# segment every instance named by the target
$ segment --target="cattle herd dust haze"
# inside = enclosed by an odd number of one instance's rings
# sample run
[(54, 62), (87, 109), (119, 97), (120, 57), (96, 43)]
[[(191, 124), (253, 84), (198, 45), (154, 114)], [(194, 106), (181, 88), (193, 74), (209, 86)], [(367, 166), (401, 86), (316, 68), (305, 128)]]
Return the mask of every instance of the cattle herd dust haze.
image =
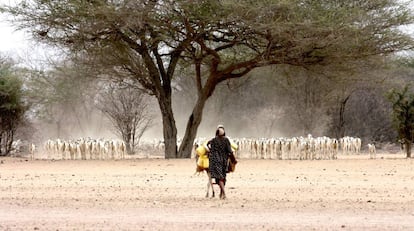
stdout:
[[(260, 70), (248, 76), (218, 86), (211, 97), (207, 101), (204, 108), (202, 120), (197, 132), (197, 137), (208, 138), (214, 136), (217, 125), (222, 123), (226, 130), (226, 135), (232, 138), (270, 138), (306, 136), (310, 134), (315, 137), (326, 136), (335, 138), (331, 130), (337, 104), (331, 102), (327, 102), (326, 95), (332, 95), (340, 96), (338, 90), (329, 91), (331, 85), (324, 86), (323, 79), (318, 81), (305, 75), (292, 77), (293, 85), (287, 85), (285, 76), (280, 76), (272, 70)], [(60, 104), (53, 112), (53, 119), (35, 121), (35, 134), (33, 140), (38, 144), (50, 139), (58, 138), (75, 140), (80, 138), (105, 139), (119, 138), (112, 123), (94, 104), (93, 100), (85, 98), (76, 105), (68, 107)], [(383, 108), (390, 108), (384, 102), (384, 93), (373, 91), (354, 92), (348, 101), (345, 113), (346, 123), (349, 128), (344, 136), (356, 136), (368, 142), (379, 125), (386, 128), (392, 129), (389, 112)], [(188, 120), (193, 109), (197, 95), (191, 82), (192, 78), (184, 78), (173, 89), (173, 108), (178, 134), (178, 139), (183, 138)], [(157, 101), (153, 96), (149, 101), (148, 111), (151, 115), (152, 121), (151, 126), (145, 130), (142, 139), (148, 141), (163, 140), (163, 129), (160, 109)], [(388, 129), (383, 131), (387, 134), (391, 134), (389, 140), (395, 138)]]
[[(287, 124), (280, 120), (268, 121), (273, 117), (275, 117), (274, 113), (268, 110), (264, 109), (255, 113), (245, 113), (246, 108), (240, 108), (236, 111), (231, 106), (227, 112), (226, 108), (217, 110), (216, 100), (214, 95), (208, 100), (204, 110), (203, 119), (198, 129), (197, 137), (213, 137), (218, 124), (224, 124), (228, 137), (254, 137), (258, 138), (265, 137), (280, 137), (292, 135), (280, 129)], [(48, 139), (67, 139), (75, 140), (80, 138), (107, 139), (115, 139), (119, 138), (115, 128), (109, 119), (100, 111), (97, 108), (89, 107), (88, 111), (84, 112), (76, 110), (58, 109), (54, 111), (54, 118), (46, 121), (42, 120), (35, 120), (33, 125), (35, 132), (31, 139), (36, 143), (43, 143)], [(158, 105), (155, 99), (150, 104), (149, 109), (153, 119), (152, 124), (145, 132), (142, 139), (150, 141), (155, 139), (159, 140), (163, 140), (162, 121)], [(192, 104), (173, 103), (178, 133), (178, 138), (182, 138), (185, 131), (187, 121), (192, 110)], [(78, 109), (85, 107), (79, 106)]]

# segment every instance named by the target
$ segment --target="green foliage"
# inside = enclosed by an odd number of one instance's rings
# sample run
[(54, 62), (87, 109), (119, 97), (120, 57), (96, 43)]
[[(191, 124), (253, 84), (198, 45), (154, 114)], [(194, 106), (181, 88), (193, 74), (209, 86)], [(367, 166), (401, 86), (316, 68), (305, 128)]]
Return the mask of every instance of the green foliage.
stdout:
[(19, 118), (24, 110), (24, 107), (22, 101), (22, 83), (17, 77), (12, 75), (9, 71), (2, 70), (0, 73), (0, 117), (3, 121), (9, 118)]
[[(393, 112), (393, 117), (398, 134), (400, 139), (406, 144), (411, 144), (414, 140), (414, 94), (410, 90), (409, 86), (407, 85), (400, 91), (394, 89), (389, 92), (388, 97), (392, 104)], [(410, 154), (407, 149), (407, 154)]]
[(16, 131), (17, 127), (22, 120), (26, 108), (23, 103), (22, 98), (22, 83), (17, 76), (12, 73), (10, 67), (6, 66), (0, 66), (0, 155), (5, 155), (9, 154), (14, 136), (14, 132)]
[(83, 121), (88, 121), (94, 108), (92, 107), (95, 93), (94, 85), (92, 83), (91, 73), (86, 73), (82, 66), (74, 66), (72, 63), (60, 62), (55, 64), (47, 70), (42, 71), (28, 70), (26, 74), (25, 85), (25, 95), (27, 95), (27, 100), (30, 105), (32, 116), (42, 123), (53, 125), (53, 129), (49, 130), (48, 136), (56, 135), (58, 137), (67, 135), (65, 130), (60, 124), (70, 124), (71, 131), (76, 130), (85, 132), (87, 124)]
[(403, 57), (396, 60), (397, 65), (399, 65), (399, 66), (408, 68), (414, 71), (414, 57)]

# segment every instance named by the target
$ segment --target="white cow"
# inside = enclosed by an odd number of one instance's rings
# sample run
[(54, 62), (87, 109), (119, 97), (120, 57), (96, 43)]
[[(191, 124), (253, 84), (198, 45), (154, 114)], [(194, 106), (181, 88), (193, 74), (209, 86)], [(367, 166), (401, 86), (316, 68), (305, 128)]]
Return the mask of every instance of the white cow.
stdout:
[(375, 159), (376, 157), (376, 148), (374, 144), (368, 144), (368, 150), (370, 159)]

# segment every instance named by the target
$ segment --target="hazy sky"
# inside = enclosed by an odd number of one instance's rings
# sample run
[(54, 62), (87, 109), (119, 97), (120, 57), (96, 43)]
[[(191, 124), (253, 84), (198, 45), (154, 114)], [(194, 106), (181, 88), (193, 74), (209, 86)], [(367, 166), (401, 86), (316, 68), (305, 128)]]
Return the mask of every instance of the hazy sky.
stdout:
[[(9, 21), (11, 16), (4, 14), (0, 14), (0, 55), (10, 57), (17, 61), (20, 65), (34, 67), (43, 67), (46, 60), (54, 55), (53, 50), (49, 48), (45, 45), (40, 44), (33, 41), (29, 32), (25, 32), (21, 30), (17, 30), (17, 28), (12, 26)], [(16, 2), (11, 0), (0, 0), (0, 4), (9, 4), (9, 2)]]
[(28, 39), (30, 38), (30, 37), (21, 31), (15, 31), (15, 29), (7, 22), (7, 18), (5, 15), (1, 15), (0, 20), (0, 50), (3, 54), (4, 52), (8, 53), (12, 53), (16, 51), (17, 50), (27, 49), (30, 43)]

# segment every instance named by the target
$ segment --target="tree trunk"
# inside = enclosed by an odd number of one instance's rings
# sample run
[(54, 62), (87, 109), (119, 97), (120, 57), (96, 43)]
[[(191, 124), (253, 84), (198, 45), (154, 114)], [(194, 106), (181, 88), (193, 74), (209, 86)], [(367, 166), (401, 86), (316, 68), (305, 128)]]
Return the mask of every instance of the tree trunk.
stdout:
[(177, 151), (177, 130), (171, 103), (171, 96), (169, 100), (158, 100), (160, 107), (162, 116), (163, 126), (163, 133), (165, 148), (165, 158), (169, 159), (170, 158), (178, 158)]
[(12, 149), (12, 145), (14, 137), (14, 131), (12, 130), (6, 132), (6, 139), (5, 146), (6, 144), (5, 150), (5, 154), (6, 156), (9, 155)]
[(349, 95), (341, 102), (340, 103), (339, 116), (339, 120), (338, 122), (336, 134), (337, 134), (337, 139), (341, 138), (345, 136), (345, 112), (346, 104), (348, 100), (350, 97), (350, 95)]
[(61, 121), (59, 118), (56, 122), (57, 134), (57, 138), (61, 138)]
[(125, 142), (126, 149), (126, 153), (129, 155), (134, 154), (133, 151), (132, 145), (131, 145), (129, 141), (127, 142), (123, 141)]
[(4, 143), (3, 136), (3, 132), (0, 131), (0, 156), (3, 156), (3, 141)]
[(134, 154), (135, 152), (136, 143), (135, 142), (136, 126), (134, 126), (134, 127), (131, 132), (132, 132), (131, 137), (131, 143), (132, 141), (131, 150), (130, 148), (129, 152), (126, 153), (130, 154)]
[(406, 140), (405, 143), (406, 155), (407, 153), (407, 158), (411, 158), (411, 145), (412, 147), (411, 141)]
[(202, 116), (204, 107), (207, 100), (212, 94), (218, 82), (215, 80), (219, 78), (216, 76), (210, 76), (209, 80), (205, 83), (204, 89), (200, 90), (197, 101), (193, 109), (193, 111), (188, 121), (185, 134), (182, 141), (178, 155), (181, 158), (191, 158), (191, 154), (195, 137), (196, 137), (198, 128), (202, 120)]
[(208, 98), (204, 97), (199, 97), (195, 105), (187, 123), (186, 131), (181, 144), (180, 149), (178, 154), (179, 158), (191, 158), (191, 154), (193, 146), (194, 139), (196, 138), (198, 128), (202, 120), (202, 115), (205, 104)]

